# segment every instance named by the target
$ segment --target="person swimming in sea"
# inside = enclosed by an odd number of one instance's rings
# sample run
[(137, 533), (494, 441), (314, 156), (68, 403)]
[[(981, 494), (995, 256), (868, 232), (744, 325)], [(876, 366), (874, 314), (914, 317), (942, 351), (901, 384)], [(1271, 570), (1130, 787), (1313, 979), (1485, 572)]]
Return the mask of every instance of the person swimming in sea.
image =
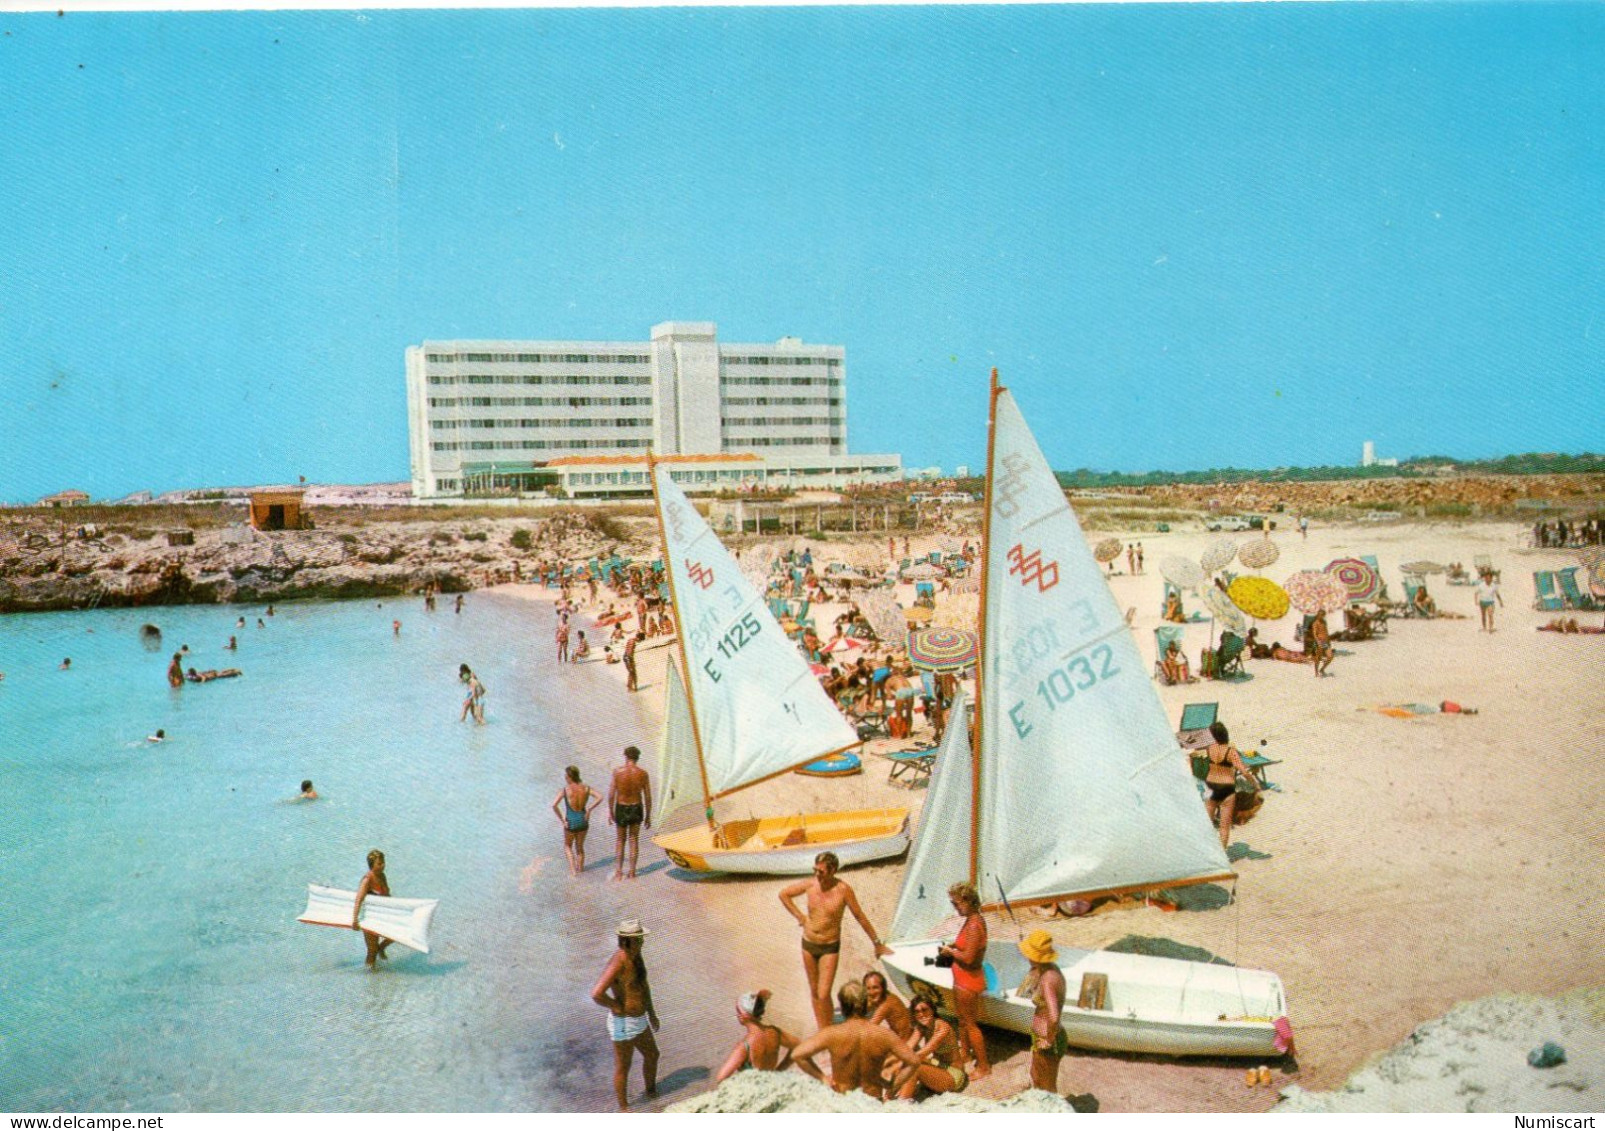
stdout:
[(306, 779), (301, 783), (300, 792), (296, 800), (316, 800), (320, 797), (314, 787), (311, 779)]
[(154, 734), (147, 736), (146, 742), (153, 744), (163, 742), (166, 738), (164, 729), (158, 729)]

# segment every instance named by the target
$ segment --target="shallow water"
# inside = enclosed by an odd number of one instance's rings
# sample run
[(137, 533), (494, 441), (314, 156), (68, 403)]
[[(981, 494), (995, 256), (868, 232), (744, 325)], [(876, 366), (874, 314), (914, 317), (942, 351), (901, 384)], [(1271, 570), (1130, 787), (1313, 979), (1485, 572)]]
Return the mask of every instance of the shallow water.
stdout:
[[(619, 910), (596, 871), (571, 886), (548, 811), (564, 765), (577, 760), (595, 785), (617, 753), (609, 731), (575, 733), (569, 697), (584, 671), (555, 672), (546, 607), (481, 593), (462, 612), (424, 613), (417, 601), (284, 604), (258, 629), (259, 608), (220, 606), (20, 615), (0, 618), (0, 883), (7, 914), (0, 916), (0, 1108), (13, 1110), (260, 1111), (585, 1110), (610, 1106), (594, 1071), (600, 1022), (571, 969), (595, 976), (597, 922)], [(359, 934), (297, 923), (308, 881), (355, 888), (371, 847), (384, 850), (395, 895), (441, 898), (427, 957), (395, 946), (385, 970), (365, 971)], [(188, 667), (244, 669), (244, 677), (170, 690), (164, 676), (172, 652), (189, 643)], [(459, 722), (458, 663), (470, 663), (488, 687), (486, 726)], [(592, 837), (592, 867), (612, 856), (605, 824)], [(148, 651), (137, 631), (147, 620), (161, 626), (163, 647)], [(293, 803), (302, 778), (313, 778), (322, 800)], [(159, 727), (170, 737), (159, 745), (143, 741)]]

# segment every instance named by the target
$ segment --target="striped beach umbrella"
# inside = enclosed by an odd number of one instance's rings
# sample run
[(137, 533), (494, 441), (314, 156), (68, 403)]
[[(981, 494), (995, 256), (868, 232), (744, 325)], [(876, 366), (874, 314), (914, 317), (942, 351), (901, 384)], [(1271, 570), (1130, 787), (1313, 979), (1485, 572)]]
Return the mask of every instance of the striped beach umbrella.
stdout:
[(1373, 600), (1381, 590), (1381, 580), (1376, 571), (1365, 560), (1350, 557), (1332, 560), (1325, 568), (1325, 572), (1334, 577), (1347, 590), (1349, 603)]
[(908, 657), (914, 668), (934, 672), (958, 672), (975, 665), (978, 654), (978, 635), (972, 632), (946, 627), (929, 627), (910, 632), (908, 640)]
[(1292, 605), (1305, 613), (1334, 612), (1345, 607), (1349, 600), (1348, 591), (1333, 575), (1323, 570), (1302, 570), (1293, 574), (1284, 582), (1283, 587)]
[(1245, 576), (1234, 579), (1228, 588), (1227, 594), (1232, 603), (1252, 618), (1260, 620), (1276, 620), (1286, 615), (1290, 606), (1289, 595), (1278, 585), (1267, 577)]
[(1405, 563), (1399, 567), (1402, 572), (1416, 576), (1423, 576), (1431, 574), (1442, 574), (1447, 573), (1447, 566), (1428, 560), (1420, 560), (1413, 562)]

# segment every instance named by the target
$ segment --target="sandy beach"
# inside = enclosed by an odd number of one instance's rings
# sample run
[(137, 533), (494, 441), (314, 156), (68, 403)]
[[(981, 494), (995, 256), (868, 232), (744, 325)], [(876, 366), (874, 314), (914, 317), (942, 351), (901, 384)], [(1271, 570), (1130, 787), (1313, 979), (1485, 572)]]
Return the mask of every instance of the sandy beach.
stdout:
[[(1339, 645), (1330, 678), (1316, 679), (1308, 666), (1265, 659), (1246, 662), (1247, 678), (1157, 688), (1173, 722), (1188, 702), (1217, 702), (1237, 744), (1278, 760), (1268, 774), (1277, 787), (1255, 818), (1236, 829), (1230, 854), (1239, 875), (1233, 902), (1218, 887), (1183, 892), (1180, 911), (1125, 906), (1075, 919), (1036, 920), (1064, 944), (1096, 947), (1130, 935), (1165, 937), (1282, 976), (1297, 1041), (1296, 1075), (1277, 1068), (1274, 1088), (1245, 1089), (1241, 1065), (1072, 1052), (1061, 1068), (1059, 1092), (1096, 1094), (1104, 1112), (1268, 1110), (1285, 1084), (1330, 1091), (1411, 1031), (1461, 1002), (1498, 993), (1550, 995), (1605, 984), (1605, 955), (1597, 945), (1591, 888), (1603, 840), (1597, 752), (1605, 733), (1597, 708), (1605, 638), (1534, 631), (1555, 615), (1532, 610), (1531, 571), (1576, 564), (1571, 551), (1526, 549), (1525, 530), (1511, 523), (1404, 523), (1324, 525), (1274, 535), (1282, 557), (1262, 573), (1276, 580), (1346, 555), (1375, 554), (1394, 597), (1403, 595), (1398, 564), (1416, 559), (1469, 562), (1485, 553), (1502, 572), (1503, 604), (1494, 634), (1480, 632), (1472, 589), (1428, 582), (1441, 610), (1464, 619), (1394, 620), (1386, 636)], [(643, 872), (627, 898), (644, 916), (669, 924), (658, 941), (660, 1010), (674, 1029), (663, 1037), (664, 1073), (715, 1067), (737, 1035), (729, 1004), (742, 989), (772, 988), (771, 1018), (800, 1034), (811, 1029), (794, 926), (777, 902), (784, 879), (693, 879), (643, 845)], [(911, 743), (871, 743), (861, 776), (827, 780), (785, 775), (720, 804), (721, 816), (906, 804), (917, 815), (925, 791), (889, 783), (884, 749), (924, 744), (921, 727)], [(1156, 563), (1171, 554), (1194, 558), (1222, 536), (1199, 529), (1169, 534), (1107, 532), (1145, 545), (1146, 571), (1108, 578), (1146, 657), (1152, 659), (1163, 585)], [(607, 722), (607, 736), (633, 731), (653, 765), (669, 645), (641, 651), (641, 692), (632, 699), (638, 718)], [(988, 1030), (996, 1071), (968, 1094), (1003, 1099), (1027, 1087), (1025, 1040)], [(888, 925), (904, 868), (901, 860), (844, 872), (873, 923)], [(874, 964), (868, 939), (851, 923), (843, 929), (842, 979)], [(711, 949), (742, 973), (734, 985), (702, 983), (696, 956)], [(1377, 706), (1453, 700), (1479, 713), (1391, 716)], [(1261, 639), (1295, 645), (1296, 613), (1261, 627)], [(1188, 626), (1186, 648), (1194, 663), (1212, 635), (1208, 621)], [(556, 591), (522, 584), (501, 591), (549, 603)], [(1013, 945), (1015, 925), (993, 918), (993, 945)], [(957, 547), (957, 538), (915, 537), (913, 551)], [(843, 542), (811, 543), (817, 563), (843, 555)], [(595, 664), (590, 671), (623, 680), (622, 666)], [(815, 622), (828, 626), (838, 608), (815, 606)], [(611, 845), (596, 844), (593, 862), (611, 854)], [(574, 621), (587, 628), (594, 606)]]

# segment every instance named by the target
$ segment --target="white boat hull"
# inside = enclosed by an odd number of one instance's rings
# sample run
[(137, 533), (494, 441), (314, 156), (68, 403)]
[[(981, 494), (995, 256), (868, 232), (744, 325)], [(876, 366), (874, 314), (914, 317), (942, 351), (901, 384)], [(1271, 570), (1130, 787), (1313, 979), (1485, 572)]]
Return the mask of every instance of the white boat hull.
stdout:
[[(1274, 1023), (1285, 1015), (1285, 997), (1280, 979), (1273, 973), (1214, 964), (1103, 951), (1060, 949), (1060, 965), (1066, 977), (1067, 997), (1061, 1020), (1072, 1047), (1104, 1051), (1181, 1056), (1219, 1056), (1270, 1059), (1281, 1055)], [(988, 991), (980, 1000), (981, 1023), (1017, 1033), (1030, 1033), (1034, 1005), (1014, 992), (1028, 967), (1014, 946), (999, 939), (991, 949), (998, 954), (997, 967), (988, 970)], [(951, 970), (924, 964), (937, 953), (937, 940), (892, 945), (894, 953), (881, 961), (902, 994), (936, 991), (946, 1012), (955, 1011)], [(1102, 973), (1109, 979), (1105, 1009), (1083, 1009), (1075, 1004), (1086, 973)]]

